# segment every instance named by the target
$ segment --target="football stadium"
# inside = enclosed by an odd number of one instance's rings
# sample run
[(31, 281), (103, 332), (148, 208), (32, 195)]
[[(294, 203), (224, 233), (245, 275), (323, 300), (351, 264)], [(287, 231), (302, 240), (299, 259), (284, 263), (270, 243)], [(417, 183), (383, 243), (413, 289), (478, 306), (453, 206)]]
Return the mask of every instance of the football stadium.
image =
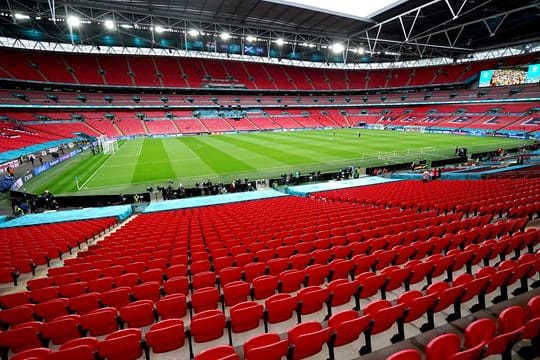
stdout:
[(540, 0), (380, 0), (371, 2), (338, 0), (106, 0), (0, 0), (0, 291), (0, 355), (2, 360), (156, 360), (183, 359), (206, 360), (481, 360), (540, 359), (540, 49)]

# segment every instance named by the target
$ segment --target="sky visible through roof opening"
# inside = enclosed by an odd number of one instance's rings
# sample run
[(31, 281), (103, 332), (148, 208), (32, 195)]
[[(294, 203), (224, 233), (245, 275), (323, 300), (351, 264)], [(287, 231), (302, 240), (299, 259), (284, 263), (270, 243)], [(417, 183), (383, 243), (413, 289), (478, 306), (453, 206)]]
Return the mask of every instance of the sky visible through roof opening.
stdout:
[(309, 9), (319, 9), (327, 12), (336, 14), (337, 13), (347, 16), (369, 18), (381, 10), (404, 1), (402, 0), (265, 0), (270, 2), (283, 3)]

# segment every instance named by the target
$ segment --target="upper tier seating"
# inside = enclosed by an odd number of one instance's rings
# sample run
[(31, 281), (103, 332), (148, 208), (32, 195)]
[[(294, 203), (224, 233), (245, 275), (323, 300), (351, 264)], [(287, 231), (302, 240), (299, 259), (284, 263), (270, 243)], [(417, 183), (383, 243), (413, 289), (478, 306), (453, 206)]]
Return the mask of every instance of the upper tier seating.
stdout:
[[(0, 76), (5, 78), (43, 82), (67, 83), (92, 85), (168, 87), (193, 88), (206, 87), (213, 83), (225, 86), (233, 85), (253, 89), (276, 90), (338, 90), (361, 89), (398, 88), (408, 86), (417, 86), (463, 82), (482, 70), (495, 68), (498, 60), (492, 60), (422, 68), (387, 70), (332, 70), (281, 66), (269, 64), (193, 58), (179, 58), (112, 55), (81, 55), (24, 51), (10, 49), (4, 50), (0, 63)], [(505, 58), (501, 61), (515, 64), (528, 64), (529, 56)]]

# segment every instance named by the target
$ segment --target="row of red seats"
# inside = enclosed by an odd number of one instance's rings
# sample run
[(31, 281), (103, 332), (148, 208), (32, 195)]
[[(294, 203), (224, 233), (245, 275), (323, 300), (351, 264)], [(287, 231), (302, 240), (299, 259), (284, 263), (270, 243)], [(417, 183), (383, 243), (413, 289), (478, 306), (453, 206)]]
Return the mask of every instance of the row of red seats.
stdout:
[(0, 235), (7, 240), (0, 245), (1, 254), (0, 259), (0, 283), (7, 283), (12, 282), (17, 286), (17, 279), (21, 273), (34, 273), (37, 265), (49, 265), (51, 259), (61, 259), (64, 253), (71, 253), (72, 249), (78, 247), (85, 242), (115, 225), (118, 219), (113, 218), (104, 218), (53, 224), (36, 225), (24, 227), (0, 229)]
[[(92, 288), (93, 292), (87, 294), (86, 283), (74, 283), (80, 286), (77, 292), (62, 294), (62, 287), (47, 287), (31, 291), (2, 296), (0, 299), (1, 305), (9, 310), (0, 312), (0, 322), (11, 325), (9, 320), (21, 312), (28, 313), (34, 308), (30, 301), (35, 303), (35, 315), (49, 318), (60, 315), (66, 315), (69, 309), (80, 314), (104, 306), (124, 307), (134, 300), (148, 299), (156, 302), (160, 300), (162, 294), (183, 294), (183, 308), (189, 307), (197, 312), (209, 309), (215, 309), (221, 300), (223, 307), (232, 306), (247, 299), (250, 294), (253, 299), (265, 299), (275, 294), (276, 290), (281, 293), (298, 291), (307, 294), (328, 281), (328, 286), (322, 289), (323, 302), (329, 302), (329, 312), (331, 306), (339, 305), (342, 300), (349, 301), (351, 297), (355, 297), (357, 305), (359, 299), (373, 296), (380, 291), (382, 297), (386, 299), (386, 292), (404, 286), (407, 291), (411, 285), (426, 279), (426, 285), (430, 285), (432, 279), (448, 272), (448, 280), (452, 281), (452, 274), (466, 266), (468, 275), (472, 273), (472, 266), (480, 263), (489, 264), (489, 260), (500, 256), (502, 260), (516, 246), (524, 246), (510, 239), (495, 241), (488, 241), (481, 245), (473, 244), (465, 248), (464, 252), (451, 250), (444, 256), (439, 254), (428, 257), (426, 261), (415, 260), (407, 262), (403, 267), (382, 265), (380, 274), (369, 272), (376, 269), (377, 260), (375, 256), (360, 256), (357, 261), (358, 268), (352, 261), (338, 260), (332, 266), (316, 265), (304, 270), (285, 270), (277, 276), (265, 275), (254, 278), (251, 287), (249, 283), (233, 277), (229, 273), (232, 268), (226, 268), (220, 273), (223, 295), (213, 286), (217, 283), (214, 275), (208, 283), (201, 282), (201, 288), (196, 288), (191, 297), (191, 301), (187, 306), (185, 296), (188, 290), (187, 277), (174, 277), (164, 283), (163, 290), (157, 280), (144, 283), (123, 284), (119, 287), (113, 288), (112, 278), (100, 278), (100, 287)], [(525, 271), (514, 269), (513, 278), (505, 279), (513, 283), (525, 273), (535, 272), (536, 268)], [(71, 296), (71, 299), (56, 299), (60, 296)], [(506, 266), (513, 266), (513, 262), (505, 261)], [(524, 255), (521, 259), (533, 259)], [(302, 284), (306, 287), (300, 291)], [(18, 307), (23, 304), (24, 310)], [(308, 301), (300, 299), (300, 303)], [(484, 274), (490, 270), (483, 270)], [(346, 281), (350, 277), (353, 281)]]
[[(460, 335), (452, 333), (444, 334), (436, 337), (427, 344), (425, 350), (425, 360), (442, 360), (481, 359), (493, 355), (501, 354), (502, 359), (512, 359), (511, 351), (515, 344), (522, 340), (532, 340), (532, 345), (521, 349), (519, 354), (525, 354), (527, 359), (537, 354), (540, 337), (540, 296), (530, 299), (526, 307), (512, 306), (505, 308), (498, 316), (496, 321), (490, 318), (482, 318), (474, 321), (467, 326), (464, 332), (463, 347)], [(420, 352), (414, 349), (407, 349), (399, 352), (387, 358), (387, 360), (418, 360), (422, 358)]]
[[(414, 181), (403, 181), (398, 184), (392, 183), (382, 187), (376, 186), (366, 186), (361, 190), (354, 188), (317, 193), (317, 197), (326, 199), (368, 204), (391, 206), (396, 206), (404, 208), (412, 208), (420, 210), (433, 209), (442, 209), (448, 211), (464, 211), (468, 213), (477, 212), (480, 207), (503, 202), (507, 208), (532, 203), (538, 203), (538, 192), (540, 188), (540, 181), (536, 179), (506, 179), (503, 180), (469, 181), (457, 180), (450, 180), (442, 182), (435, 181), (428, 184), (419, 184)], [(425, 185), (421, 192), (419, 185)], [(497, 212), (502, 211), (497, 208)]]
[[(452, 333), (439, 336), (428, 343), (425, 350), (425, 360), (443, 360), (480, 359), (489, 355), (502, 354), (503, 358), (509, 358), (511, 349), (518, 340), (532, 340), (533, 345), (527, 349), (532, 355), (537, 351), (533, 348), (540, 340), (540, 297), (535, 297), (530, 300), (526, 309), (516, 306), (506, 308), (498, 316), (497, 327), (494, 320), (486, 318), (475, 321), (465, 329), (464, 339), (464, 350), (460, 348), (460, 336)], [(344, 311), (329, 319), (328, 323), (329, 327), (325, 329), (315, 322), (311, 322), (298, 325), (288, 332), (288, 340), (282, 340), (279, 335), (272, 333), (259, 335), (247, 341), (243, 348), (244, 359), (264, 358), (271, 360), (277, 360), (287, 355), (289, 359), (302, 359), (321, 352), (325, 340), (329, 345), (329, 355), (331, 360), (335, 359), (334, 349), (349, 343), (359, 336), (358, 329), (366, 326), (370, 319), (365, 317), (360, 317), (353, 311)], [(226, 345), (221, 345), (204, 351), (198, 359), (240, 359), (234, 348)], [(400, 351), (388, 357), (387, 360), (421, 360), (422, 356), (417, 350), (410, 349)]]
[[(3, 74), (21, 80), (91, 85), (102, 85), (189, 88), (200, 88), (208, 82), (242, 85), (250, 89), (273, 90), (339, 90), (379, 88), (398, 88), (406, 86), (416, 86), (451, 83), (462, 81), (484, 69), (492, 69), (499, 60), (480, 61), (467, 64), (457, 64), (411, 69), (371, 70), (345, 70), (291, 67), (285, 67), (271, 64), (179, 57), (69, 54), (10, 50), (4, 54), (0, 65), (10, 73)], [(529, 57), (513, 57), (511, 63), (521, 62), (528, 65)]]
[[(362, 355), (372, 351), (371, 336), (391, 328), (395, 323), (402, 324), (415, 320), (428, 313), (428, 324), (423, 330), (433, 328), (433, 313), (441, 311), (452, 305), (457, 309), (461, 303), (481, 294), (487, 286), (503, 287), (508, 286), (510, 280), (497, 281), (496, 279), (517, 279), (530, 277), (531, 268), (535, 270), (539, 257), (529, 254), (515, 263), (510, 261), (503, 262), (495, 272), (485, 271), (493, 268), (480, 269), (476, 280), (465, 278), (468, 274), (463, 275), (454, 281), (452, 286), (445, 282), (436, 283), (429, 286), (424, 294), (417, 290), (409, 291), (399, 296), (395, 304), (385, 300), (373, 301), (363, 308), (362, 317), (354, 310), (341, 312), (329, 317), (327, 331), (322, 327), (320, 322), (303, 322), (289, 331), (289, 341), (296, 331), (304, 334), (315, 333), (304, 345), (311, 344), (305, 349), (292, 341), (291, 357), (300, 359), (320, 352), (324, 343), (329, 343), (330, 359), (334, 358), (333, 354), (334, 348), (350, 343), (364, 333), (367, 344), (360, 351)], [(119, 315), (115, 308), (108, 307), (95, 310), (83, 315), (65, 315), (44, 323), (32, 321), (15, 325), (12, 330), (0, 333), (0, 345), (16, 352), (35, 347), (41, 341), (38, 335), (57, 344), (78, 338), (88, 332), (90, 336), (98, 336), (113, 333), (118, 330), (119, 323), (124, 323), (129, 327), (140, 327), (154, 324), (156, 315), (151, 301), (141, 300), (120, 308)], [(268, 333), (268, 323), (279, 322), (296, 310), (301, 321), (300, 314), (308, 314), (319, 310), (322, 306), (320, 288), (312, 287), (303, 290), (298, 296), (305, 295), (298, 304), (298, 309), (286, 305), (281, 298), (274, 306), (281, 309), (274, 313), (269, 313), (271, 298), (267, 302), (267, 309), (265, 313), (263, 306), (254, 302), (238, 302), (230, 308), (228, 321), (220, 310), (205, 309), (193, 316), (188, 334), (190, 342), (190, 353), (193, 358), (192, 336), (196, 343), (206, 342), (222, 337), (224, 329), (228, 329), (229, 344), (233, 344), (232, 333), (241, 333), (258, 327), (264, 316), (265, 329)], [(171, 302), (169, 309), (171, 317), (181, 317), (175, 304)], [(405, 335), (401, 324), (398, 334), (392, 338), (393, 342), (403, 340)], [(461, 317), (458, 312), (452, 319)], [(124, 354), (122, 359), (132, 358)], [(479, 279), (483, 285), (478, 287)], [(497, 274), (506, 274), (503, 278)], [(141, 355), (139, 350), (137, 357)]]
[[(49, 277), (29, 280), (27, 286), (30, 291), (54, 285), (64, 286), (80, 282), (91, 291), (100, 291), (108, 286), (132, 286), (140, 282), (155, 281), (161, 283), (168, 278), (191, 275), (190, 288), (196, 289), (216, 282), (216, 275), (221, 275), (223, 269), (228, 268), (228, 273), (233, 274), (236, 266), (236, 273), (249, 282), (257, 276), (266, 274), (275, 275), (287, 269), (302, 269), (309, 265), (321, 264), (335, 271), (334, 264), (337, 260), (352, 258), (349, 267), (355, 266), (354, 262), (358, 255), (371, 254), (379, 269), (391, 264), (402, 264), (409, 260), (422, 258), (427, 254), (434, 254), (484, 241), (490, 238), (503, 236), (525, 226), (521, 222), (512, 221), (504, 223), (493, 224), (457, 234), (447, 233), (441, 238), (443, 228), (438, 232), (428, 228), (429, 233), (410, 232), (392, 236), (388, 235), (378, 239), (372, 239), (361, 242), (354, 241), (348, 242), (346, 237), (339, 237), (279, 247), (275, 249), (262, 249), (254, 253), (240, 253), (234, 256), (223, 255), (210, 261), (207, 252), (192, 253), (192, 262), (188, 270), (188, 255), (182, 255), (151, 259), (111, 266), (112, 260), (103, 260), (87, 263), (81, 263), (68, 267), (50, 268)], [(534, 231), (521, 236), (528, 237), (521, 242), (528, 244), (534, 236)], [(519, 242), (517, 234), (513, 242)]]
[[(11, 331), (0, 333), (0, 343), (2, 347), (9, 346), (13, 360), (70, 360), (74, 359), (81, 360), (94, 360), (98, 358), (113, 360), (135, 360), (140, 358), (145, 351), (147, 360), (151, 359), (150, 354), (158, 354), (168, 352), (184, 346), (185, 338), (184, 325), (182, 319), (173, 319), (163, 320), (151, 326), (144, 336), (139, 328), (131, 328), (116, 330), (111, 332), (101, 340), (94, 336), (80, 337), (80, 332), (78, 326), (88, 320), (69, 315), (61, 319), (45, 324), (30, 323), (24, 324)], [(106, 308), (94, 314), (103, 318), (111, 313)], [(56, 351), (43, 346), (50, 341), (56, 345), (60, 345)], [(5, 357), (9, 354), (4, 352)]]

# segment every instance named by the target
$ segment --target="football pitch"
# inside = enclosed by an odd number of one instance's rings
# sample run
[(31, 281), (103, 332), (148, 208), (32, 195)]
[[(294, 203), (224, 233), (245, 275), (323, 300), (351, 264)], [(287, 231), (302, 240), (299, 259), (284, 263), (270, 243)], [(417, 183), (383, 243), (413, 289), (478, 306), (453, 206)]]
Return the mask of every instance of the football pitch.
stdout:
[(112, 194), (142, 192), (149, 186), (167, 185), (171, 179), (175, 187), (181, 183), (188, 187), (209, 179), (213, 182), (227, 182), (239, 178), (257, 179), (278, 177), (285, 173), (320, 171), (334, 171), (344, 167), (353, 165), (361, 168), (424, 160), (434, 160), (453, 157), (456, 146), (468, 148), (469, 153), (494, 150), (500, 146), (507, 148), (517, 146), (525, 141), (504, 138), (430, 134), (390, 131), (346, 129), (285, 132), (268, 132), (240, 134), (137, 139), (121, 141), (117, 152), (112, 155), (93, 155), (88, 151), (51, 169), (45, 173), (33, 179), (25, 185), (26, 191), (33, 193), (40, 193), (47, 189), (55, 194), (75, 195)]

